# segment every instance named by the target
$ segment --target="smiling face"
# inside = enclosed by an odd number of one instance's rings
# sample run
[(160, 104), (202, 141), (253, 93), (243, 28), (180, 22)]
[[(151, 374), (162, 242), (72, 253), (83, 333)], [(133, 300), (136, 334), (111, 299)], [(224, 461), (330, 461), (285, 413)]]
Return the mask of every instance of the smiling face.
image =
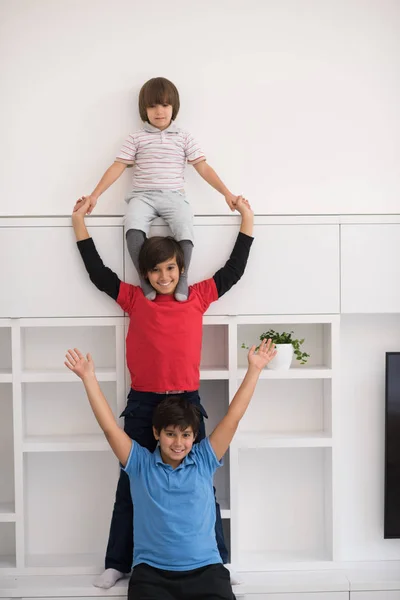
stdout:
[(150, 106), (146, 108), (147, 116), (149, 123), (160, 130), (164, 130), (170, 125), (172, 117), (173, 109), (171, 104), (163, 103), (165, 104), (155, 104)]
[(179, 465), (192, 449), (195, 437), (191, 425), (182, 431), (179, 426), (170, 425), (162, 429), (159, 435), (153, 426), (153, 431), (155, 438), (159, 441), (160, 447), (160, 451), (163, 462), (175, 468)]
[(179, 268), (175, 256), (163, 262), (156, 264), (155, 267), (147, 272), (147, 278), (152, 286), (158, 294), (167, 295), (172, 295), (178, 285), (180, 274)]

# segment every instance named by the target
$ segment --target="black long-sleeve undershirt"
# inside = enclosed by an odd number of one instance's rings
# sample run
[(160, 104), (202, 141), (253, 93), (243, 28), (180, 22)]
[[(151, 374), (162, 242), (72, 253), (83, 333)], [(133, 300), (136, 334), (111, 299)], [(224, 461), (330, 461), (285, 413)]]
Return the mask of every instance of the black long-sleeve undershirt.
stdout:
[[(101, 291), (106, 293), (115, 300), (117, 300), (121, 281), (117, 275), (109, 268), (105, 266), (96, 248), (92, 238), (88, 238), (77, 243), (78, 248), (90, 278), (94, 285)], [(253, 238), (243, 233), (239, 232), (236, 242), (229, 258), (225, 265), (215, 273), (213, 277), (215, 282), (219, 297), (226, 293), (235, 284), (239, 281), (245, 270)]]

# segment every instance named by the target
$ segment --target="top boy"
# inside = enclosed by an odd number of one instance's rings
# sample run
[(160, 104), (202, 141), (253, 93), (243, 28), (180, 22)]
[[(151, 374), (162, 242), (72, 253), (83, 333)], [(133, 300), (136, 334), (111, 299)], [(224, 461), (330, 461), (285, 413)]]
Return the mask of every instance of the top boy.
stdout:
[(187, 275), (192, 253), (194, 238), (192, 211), (184, 192), (184, 169), (187, 162), (195, 168), (202, 178), (223, 195), (232, 211), (236, 208), (238, 197), (231, 193), (211, 167), (207, 164), (205, 156), (199, 145), (190, 133), (176, 126), (175, 120), (180, 108), (179, 94), (175, 84), (162, 77), (157, 77), (146, 82), (141, 89), (139, 95), (139, 112), (144, 125), (140, 130), (128, 136), (114, 163), (107, 170), (90, 196), (83, 196), (80, 201), (89, 201), (88, 214), (93, 210), (99, 196), (113, 183), (119, 178), (126, 168), (134, 166), (132, 188), (125, 200), (128, 204), (125, 220), (125, 231), (128, 250), (140, 278), (140, 283), (145, 296), (149, 300), (155, 300), (155, 292), (147, 280), (141, 276), (139, 265), (139, 253), (145, 239), (148, 235), (151, 223), (157, 216), (161, 216), (168, 224), (175, 239), (180, 243), (184, 256), (185, 269), (180, 278), (174, 297), (179, 301), (186, 301), (188, 297), (188, 282)]

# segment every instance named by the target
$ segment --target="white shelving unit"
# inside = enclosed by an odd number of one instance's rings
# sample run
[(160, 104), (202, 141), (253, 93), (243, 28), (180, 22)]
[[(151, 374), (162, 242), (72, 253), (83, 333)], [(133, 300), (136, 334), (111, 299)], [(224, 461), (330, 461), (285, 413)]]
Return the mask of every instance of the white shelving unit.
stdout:
[[(102, 566), (118, 473), (118, 465), (94, 419), (81, 384), (63, 365), (66, 349), (76, 347), (93, 355), (103, 390), (116, 416), (125, 408), (127, 387), (124, 347), (127, 319), (123, 317), (87, 318), (14, 319), (0, 321), (1, 412), (1, 443), (7, 445), (0, 459), (7, 482), (0, 487), (0, 574), (88, 574), (98, 572)], [(208, 415), (205, 428), (209, 434), (225, 413), (245, 373), (247, 351), (240, 344), (257, 342), (261, 333), (269, 328), (293, 330), (297, 337), (306, 337), (304, 349), (311, 354), (308, 364), (285, 371), (264, 371), (251, 404), (222, 467), (216, 474), (215, 484), (232, 561), (238, 569), (265, 570), (303, 565), (325, 565), (334, 558), (334, 509), (335, 403), (339, 320), (337, 316), (206, 316), (204, 320), (200, 396)], [(254, 514), (258, 514), (256, 531), (254, 527)]]
[[(305, 366), (293, 365), (289, 371), (274, 371), (266, 369), (262, 374), (253, 399), (230, 449), (231, 481), (235, 481), (231, 495), (232, 543), (232, 561), (239, 570), (263, 571), (270, 570), (326, 567), (334, 558), (335, 505), (334, 501), (335, 485), (335, 412), (338, 374), (339, 338), (339, 319), (338, 315), (256, 316), (237, 316), (233, 335), (236, 339), (237, 357), (237, 370), (231, 373), (231, 398), (244, 376), (247, 351), (240, 347), (243, 342), (248, 345), (258, 342), (260, 335), (270, 329), (281, 331), (293, 331), (296, 338), (305, 338), (304, 350), (311, 355)], [(258, 514), (255, 528), (253, 514)]]
[(80, 382), (63, 365), (66, 349), (76, 347), (94, 354), (101, 384), (115, 414), (119, 415), (126, 403), (124, 337), (124, 317), (119, 317), (95, 318), (1, 319), (0, 325), (0, 575), (15, 573), (63, 572), (67, 573), (92, 572), (101, 564), (101, 554), (106, 541), (119, 467), (95, 422)]

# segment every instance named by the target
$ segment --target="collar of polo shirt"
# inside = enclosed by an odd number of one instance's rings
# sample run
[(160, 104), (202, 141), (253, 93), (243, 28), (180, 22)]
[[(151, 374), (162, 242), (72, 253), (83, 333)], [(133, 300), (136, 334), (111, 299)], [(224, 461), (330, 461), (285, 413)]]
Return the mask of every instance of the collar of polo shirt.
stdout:
[[(166, 129), (162, 130), (162, 133), (177, 133), (178, 129), (174, 121), (171, 122), (171, 123)], [(144, 125), (144, 130), (148, 132), (153, 132), (160, 133), (160, 131), (161, 130), (147, 122), (145, 122)]]

